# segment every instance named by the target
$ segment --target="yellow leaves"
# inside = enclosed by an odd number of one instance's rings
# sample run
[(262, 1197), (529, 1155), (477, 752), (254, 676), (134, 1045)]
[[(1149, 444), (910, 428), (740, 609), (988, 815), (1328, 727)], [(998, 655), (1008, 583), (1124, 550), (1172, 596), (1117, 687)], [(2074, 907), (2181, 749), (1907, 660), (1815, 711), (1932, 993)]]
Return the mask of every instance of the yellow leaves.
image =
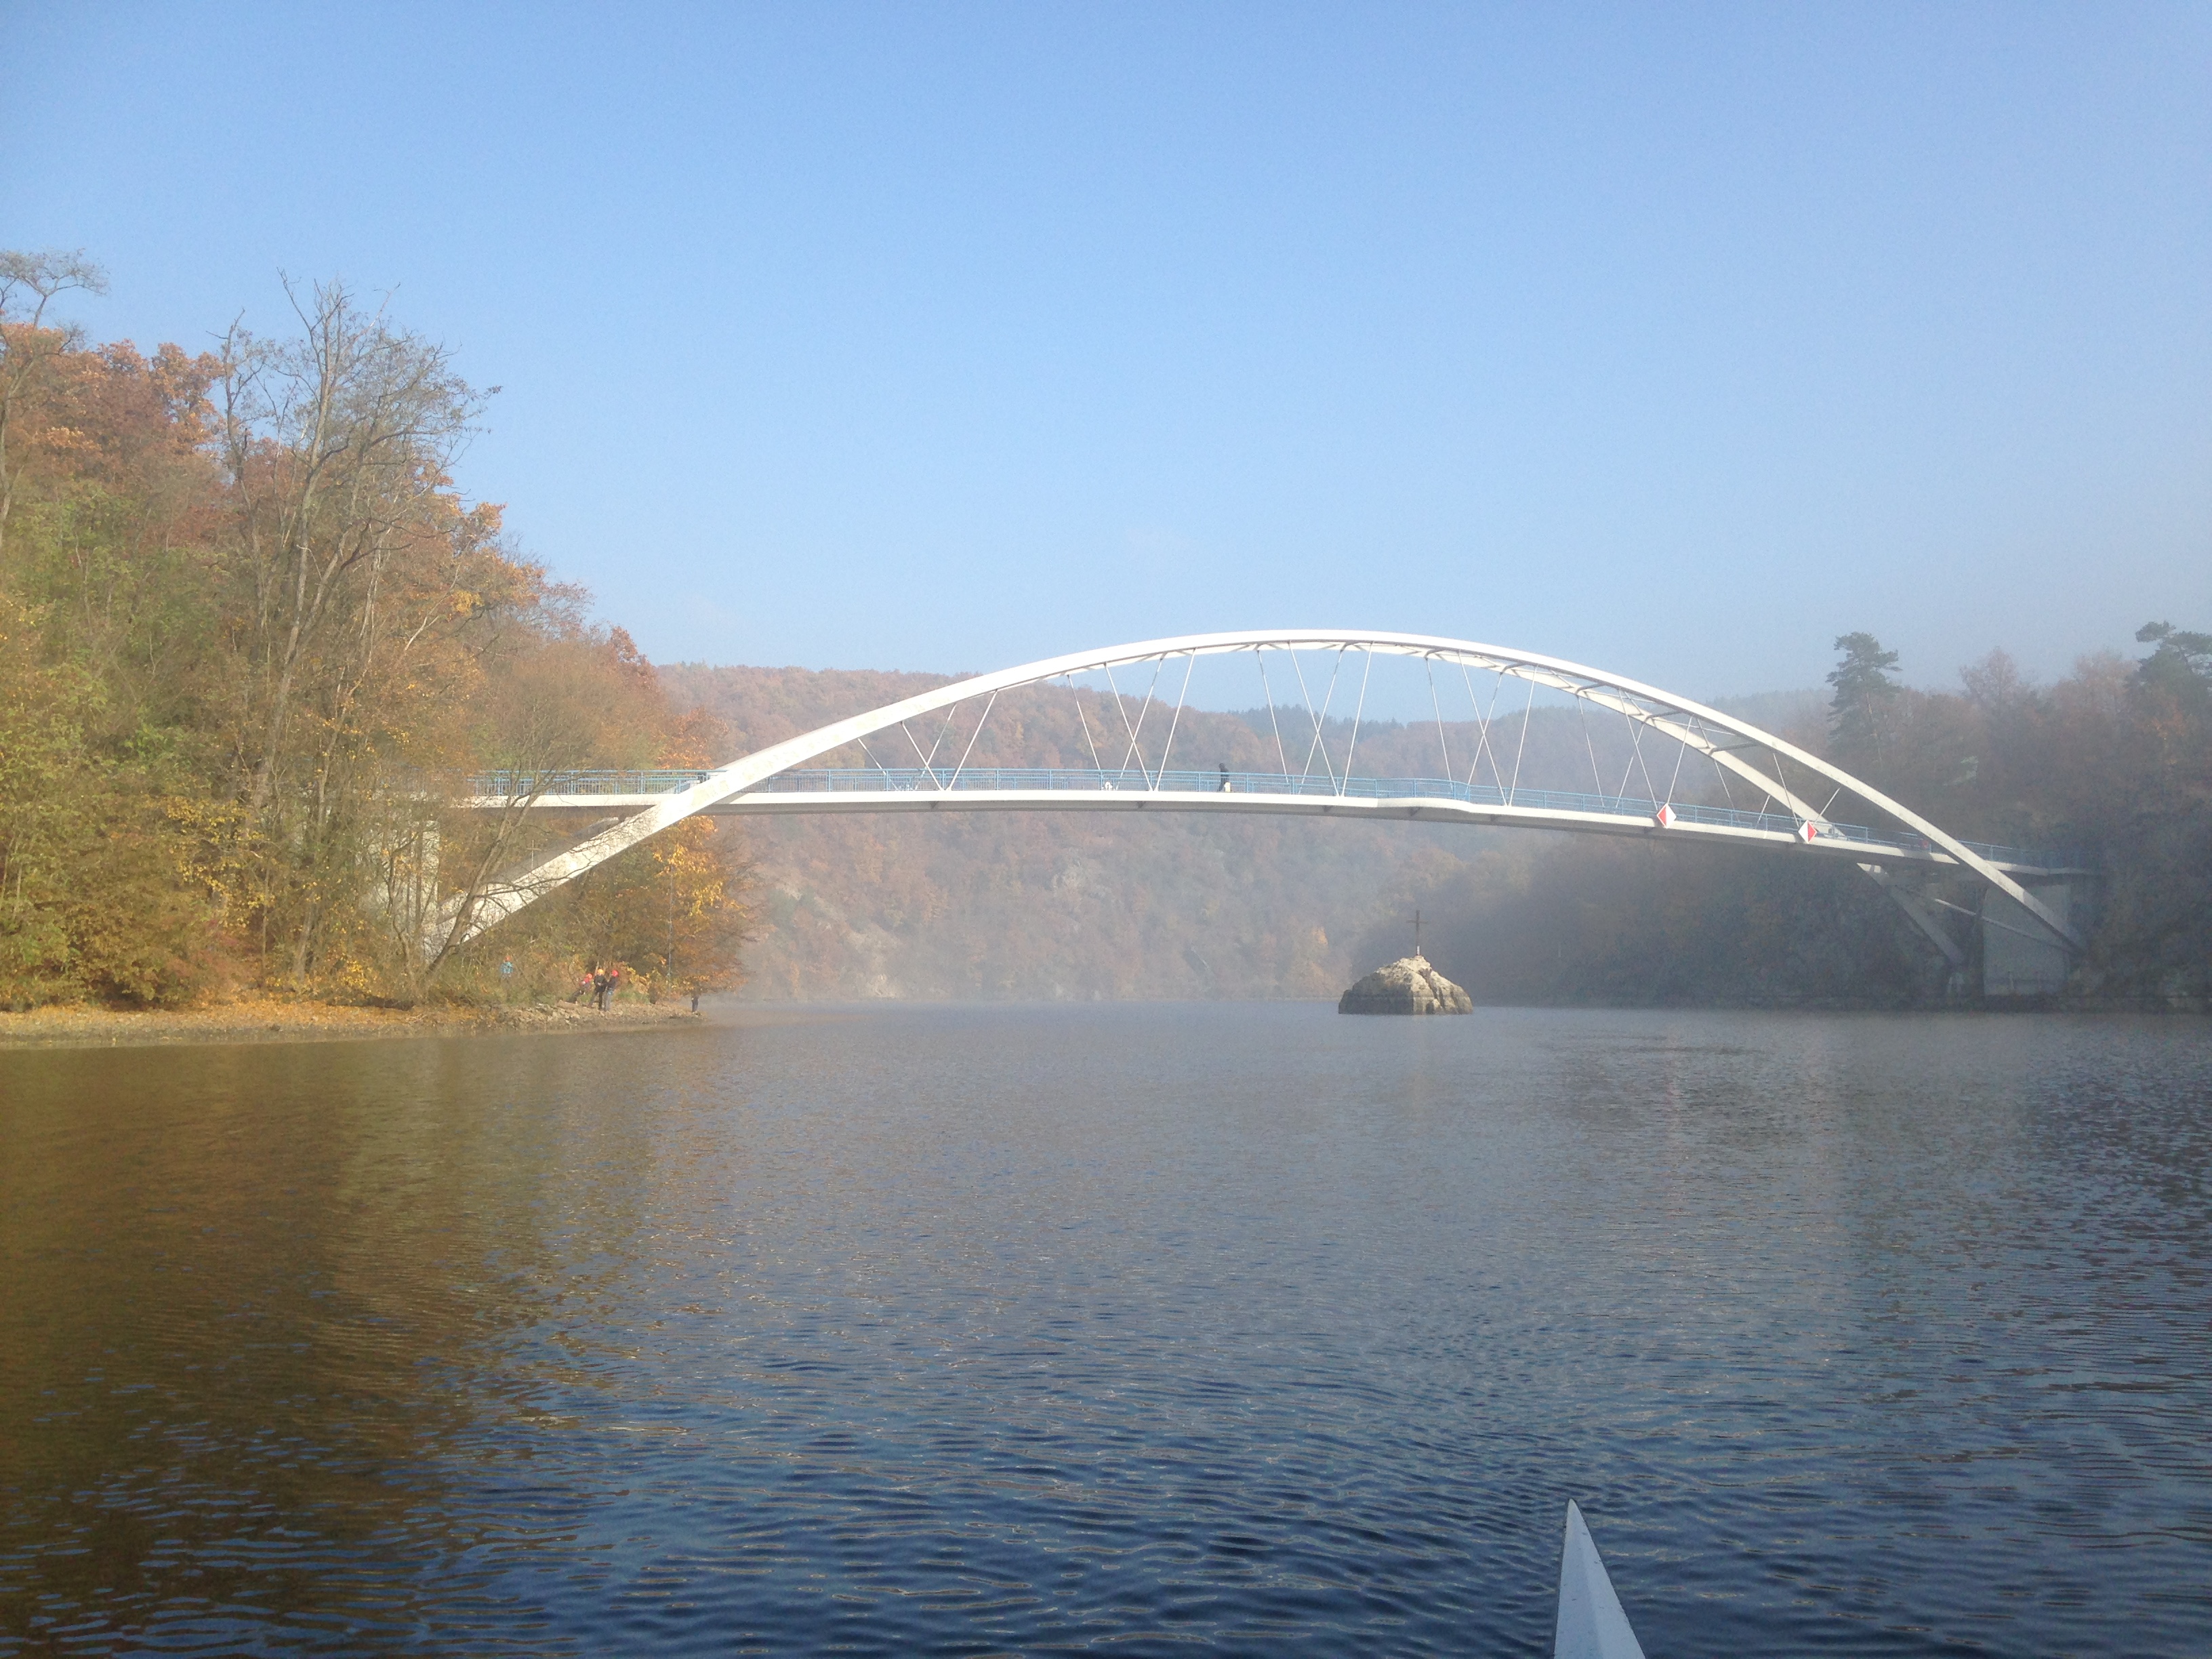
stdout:
[(459, 590), (451, 595), (451, 605), (454, 614), (460, 617), (471, 616), (481, 607), (483, 602), (481, 594), (467, 590)]
[(179, 872), (221, 893), (228, 895), (259, 836), (251, 811), (241, 802), (167, 794), (157, 801), (161, 814), (179, 833)]

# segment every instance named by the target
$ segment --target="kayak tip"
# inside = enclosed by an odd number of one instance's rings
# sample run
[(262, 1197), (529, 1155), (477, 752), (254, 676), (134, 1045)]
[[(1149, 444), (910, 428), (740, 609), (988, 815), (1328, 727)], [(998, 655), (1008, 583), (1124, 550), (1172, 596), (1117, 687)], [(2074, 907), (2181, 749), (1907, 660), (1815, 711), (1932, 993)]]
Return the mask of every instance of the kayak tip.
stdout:
[(1560, 1572), (1553, 1659), (1644, 1659), (1644, 1655), (1615, 1593), (1599, 1553), (1577, 1504), (1571, 1498), (1567, 1504)]

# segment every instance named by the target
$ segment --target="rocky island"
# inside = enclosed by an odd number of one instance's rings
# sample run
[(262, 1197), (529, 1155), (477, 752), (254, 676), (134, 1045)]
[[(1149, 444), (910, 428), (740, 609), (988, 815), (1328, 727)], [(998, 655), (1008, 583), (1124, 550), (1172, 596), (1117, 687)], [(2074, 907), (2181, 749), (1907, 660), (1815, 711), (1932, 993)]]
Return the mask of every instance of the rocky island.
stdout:
[(1415, 954), (1398, 960), (1365, 975), (1343, 994), (1339, 1004), (1340, 1014), (1463, 1014), (1472, 1012), (1472, 1002), (1467, 992), (1434, 969), (1417, 948)]

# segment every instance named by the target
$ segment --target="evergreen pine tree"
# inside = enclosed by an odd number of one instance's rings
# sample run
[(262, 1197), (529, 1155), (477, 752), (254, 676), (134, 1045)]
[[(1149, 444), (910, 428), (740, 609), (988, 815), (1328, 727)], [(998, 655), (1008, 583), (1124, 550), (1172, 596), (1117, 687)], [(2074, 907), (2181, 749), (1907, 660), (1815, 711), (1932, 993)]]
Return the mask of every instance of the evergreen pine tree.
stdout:
[(1876, 636), (1862, 630), (1838, 637), (1834, 643), (1840, 654), (1837, 667), (1826, 677), (1835, 690), (1831, 707), (1831, 730), (1839, 756), (1878, 762), (1885, 714), (1901, 689), (1889, 676), (1899, 662), (1899, 653), (1884, 650)]

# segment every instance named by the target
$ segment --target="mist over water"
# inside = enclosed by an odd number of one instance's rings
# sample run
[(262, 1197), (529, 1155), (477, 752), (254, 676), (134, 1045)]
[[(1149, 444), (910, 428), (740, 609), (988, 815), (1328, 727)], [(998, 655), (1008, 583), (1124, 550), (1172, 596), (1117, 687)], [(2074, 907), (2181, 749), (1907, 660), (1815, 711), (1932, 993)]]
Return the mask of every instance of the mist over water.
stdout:
[(1581, 1501), (1645, 1649), (1656, 1655), (2212, 1652), (2211, 1029), (2197, 1021), (1483, 1010), (1457, 1020), (1346, 1019), (1317, 1005), (755, 1010), (682, 1034), (5, 1054), (0, 1073), (0, 1651), (655, 1652), (1547, 1654), (1563, 1506)]

